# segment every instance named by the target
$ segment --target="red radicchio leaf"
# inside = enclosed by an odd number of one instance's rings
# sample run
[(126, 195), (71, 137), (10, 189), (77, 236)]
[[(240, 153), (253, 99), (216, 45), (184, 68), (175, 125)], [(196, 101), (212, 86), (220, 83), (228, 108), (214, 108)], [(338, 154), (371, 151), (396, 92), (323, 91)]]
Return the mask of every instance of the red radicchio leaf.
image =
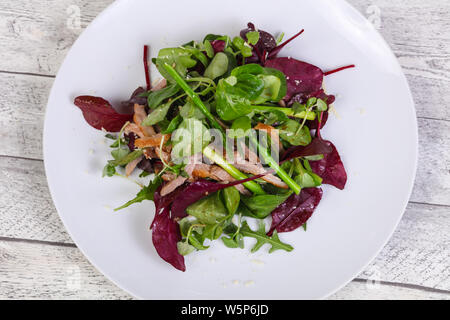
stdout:
[[(170, 208), (172, 204), (177, 198), (182, 193), (183, 193), (187, 186), (183, 185), (179, 187), (172, 192), (164, 196), (161, 196), (160, 192), (161, 192), (163, 185), (161, 185), (156, 191), (154, 194), (154, 201), (156, 210), (156, 214), (161, 212), (167, 208), (171, 209)], [(173, 214), (172, 217), (173, 219)]]
[(282, 162), (290, 161), (295, 158), (324, 154), (328, 154), (333, 152), (333, 148), (324, 140), (316, 136), (309, 145), (305, 146), (294, 146), (285, 151), (282, 157)]
[(161, 213), (156, 213), (152, 226), (152, 242), (159, 256), (164, 260), (169, 263), (177, 269), (184, 272), (186, 269), (183, 256), (178, 252), (177, 243), (181, 240), (181, 236), (179, 226), (177, 222), (170, 218), (170, 210), (167, 206)]
[(110, 103), (102, 98), (98, 97), (88, 96), (80, 96), (74, 99), (74, 104), (80, 108), (86, 121), (93, 127), (99, 130), (103, 128), (107, 131), (112, 132), (119, 132), (123, 126), (127, 121), (132, 121), (132, 114), (120, 114), (115, 111), (112, 107)]
[(347, 176), (346, 171), (342, 162), (339, 154), (336, 148), (330, 141), (323, 140), (332, 150), (330, 153), (324, 154), (324, 159), (317, 161), (310, 161), (310, 165), (312, 170), (323, 179), (323, 183), (326, 184), (332, 185), (341, 190), (344, 190), (347, 180)]
[(246, 179), (232, 182), (232, 183), (223, 184), (214, 182), (207, 180), (198, 180), (190, 184), (183, 190), (183, 194), (173, 202), (172, 207), (171, 213), (173, 218), (182, 218), (187, 215), (186, 210), (188, 206), (209, 195), (220, 190), (254, 180), (262, 177), (265, 174), (262, 174)]
[(310, 64), (302, 61), (287, 57), (283, 57), (266, 60), (265, 67), (275, 68), (281, 71), (286, 75), (287, 85), (287, 94), (284, 100), (290, 100), (294, 95), (299, 94), (307, 95), (321, 90), (324, 76), (322, 70), (316, 66)]
[(275, 230), (279, 233), (292, 231), (302, 226), (312, 215), (321, 200), (323, 192), (320, 188), (306, 188), (308, 189), (303, 189), (299, 195), (294, 194), (290, 197), (282, 204), (272, 212), (272, 225), (267, 235), (271, 236)]
[(213, 48), (214, 52), (214, 54), (217, 54), (219, 52), (223, 52), (225, 48), (226, 44), (225, 41), (221, 40), (214, 40), (210, 42)]

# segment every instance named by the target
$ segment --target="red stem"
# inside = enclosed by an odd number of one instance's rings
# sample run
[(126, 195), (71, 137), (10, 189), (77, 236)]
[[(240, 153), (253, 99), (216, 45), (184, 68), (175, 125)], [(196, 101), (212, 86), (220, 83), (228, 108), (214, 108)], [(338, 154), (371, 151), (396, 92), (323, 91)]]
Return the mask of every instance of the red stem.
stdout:
[(147, 87), (147, 91), (151, 89), (150, 76), (148, 62), (148, 46), (146, 45), (144, 45), (143, 62), (144, 62), (145, 74), (146, 83)]
[(352, 65), (345, 66), (337, 69), (326, 72), (324, 72), (324, 76), (327, 76), (344, 70), (352, 68), (355, 68), (356, 66), (352, 64)]
[(303, 33), (305, 31), (303, 28), (302, 30), (289, 39), (284, 42), (276, 47), (269, 53), (268, 58), (269, 59), (273, 58), (288, 44)]
[(264, 50), (263, 52), (261, 64), (264, 66), (266, 61), (267, 55), (267, 50)]

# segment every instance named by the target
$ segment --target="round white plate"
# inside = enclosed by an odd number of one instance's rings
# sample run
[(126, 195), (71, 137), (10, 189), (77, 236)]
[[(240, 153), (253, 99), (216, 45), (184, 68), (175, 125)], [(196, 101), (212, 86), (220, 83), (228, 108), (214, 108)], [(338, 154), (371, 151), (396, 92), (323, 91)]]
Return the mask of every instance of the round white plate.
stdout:
[[(159, 299), (301, 299), (326, 297), (353, 279), (376, 256), (392, 234), (404, 211), (412, 189), (416, 166), (418, 138), (414, 104), (405, 78), (394, 55), (372, 25), (347, 3), (339, 0), (281, 0), (277, 1), (261, 0), (257, 2), (229, 0), (221, 6), (212, 5), (210, 1), (203, 0), (187, 3), (178, 1), (118, 0), (102, 13), (80, 37), (67, 56), (57, 76), (48, 103), (44, 133), (45, 166), (52, 197), (63, 222), (75, 242), (92, 264), (119, 286), (138, 298)], [(101, 96), (115, 103), (127, 99), (136, 87), (145, 84), (142, 62), (143, 44), (150, 44), (153, 57), (161, 47), (176, 46), (194, 39), (201, 39), (208, 33), (235, 35), (250, 21), (262, 29), (276, 34), (282, 32), (288, 37), (304, 27), (307, 31), (283, 51), (282, 56), (291, 56), (317, 65), (326, 70), (353, 63), (358, 67), (327, 77), (326, 82), (327, 91), (338, 96), (334, 106), (339, 115), (332, 115), (322, 134), (337, 146), (348, 172), (348, 183), (344, 192), (325, 185), (323, 200), (308, 224), (308, 231), (298, 230), (281, 236), (282, 240), (293, 245), (296, 249), (290, 253), (278, 251), (269, 255), (266, 248), (255, 254), (250, 253), (251, 239), (244, 250), (226, 248), (220, 241), (216, 241), (209, 250), (193, 254), (186, 258), (187, 272), (181, 273), (159, 258), (152, 244), (149, 228), (154, 212), (153, 204), (149, 201), (120, 212), (112, 212), (113, 208), (126, 202), (138, 192), (138, 186), (122, 178), (101, 178), (102, 170), (109, 152), (103, 133), (87, 125), (79, 109), (72, 104), (74, 96), (85, 94)]]

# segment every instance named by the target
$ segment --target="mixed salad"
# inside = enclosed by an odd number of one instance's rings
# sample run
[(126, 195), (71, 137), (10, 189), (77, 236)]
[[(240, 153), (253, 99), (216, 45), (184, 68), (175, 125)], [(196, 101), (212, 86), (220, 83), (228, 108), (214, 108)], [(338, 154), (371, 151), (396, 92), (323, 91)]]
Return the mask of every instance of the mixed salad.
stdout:
[[(151, 86), (148, 59), (148, 47), (144, 46), (144, 59), (146, 87), (139, 87), (121, 107), (130, 108), (130, 114), (119, 114), (104, 98), (89, 96), (78, 96), (74, 102), (82, 111), (84, 118), (92, 127), (107, 132), (106, 137), (111, 139), (111, 158), (104, 167), (103, 176), (129, 176), (138, 169), (140, 177), (150, 176), (148, 184), (142, 186), (136, 197), (115, 210), (119, 210), (146, 200), (154, 201), (156, 212), (151, 226), (153, 243), (159, 256), (180, 271), (186, 271), (184, 256), (198, 250), (207, 250), (211, 241), (220, 239), (228, 248), (244, 248), (244, 237), (257, 239), (251, 250), (255, 252), (268, 243), (270, 253), (277, 250), (292, 251), (293, 247), (279, 239), (279, 233), (289, 232), (305, 226), (322, 198), (321, 184), (328, 184), (340, 189), (345, 187), (347, 175), (336, 147), (321, 136), (321, 130), (327, 122), (330, 108), (336, 97), (325, 93), (323, 86), (324, 76), (349, 68), (353, 65), (326, 72), (311, 64), (288, 57), (279, 57), (280, 51), (304, 31), (283, 42), (283, 34), (277, 38), (251, 24), (236, 37), (208, 34), (202, 42), (192, 41), (178, 47), (161, 49), (152, 61), (163, 78)], [(266, 230), (265, 218), (271, 218), (270, 229)], [(259, 227), (253, 229), (249, 220), (256, 220)]]

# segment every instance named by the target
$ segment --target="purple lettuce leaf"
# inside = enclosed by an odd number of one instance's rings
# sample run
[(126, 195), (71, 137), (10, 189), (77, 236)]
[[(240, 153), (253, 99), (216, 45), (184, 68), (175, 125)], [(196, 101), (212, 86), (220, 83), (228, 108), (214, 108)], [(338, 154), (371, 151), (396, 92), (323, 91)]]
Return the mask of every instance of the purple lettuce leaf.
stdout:
[(146, 96), (141, 96), (142, 94), (148, 92), (142, 87), (138, 87), (132, 94), (129, 100), (125, 101), (124, 100), (121, 104), (123, 109), (127, 110), (128, 109), (133, 109), (134, 105), (135, 104), (144, 105), (142, 106), (147, 106), (147, 101), (148, 101)]
[(321, 69), (311, 64), (288, 57), (283, 57), (266, 60), (265, 67), (268, 67), (280, 70), (286, 75), (287, 85), (287, 94), (284, 100), (288, 101), (295, 95), (300, 94), (307, 95), (321, 90), (324, 76)]
[(327, 184), (332, 185), (341, 190), (344, 190), (347, 180), (347, 176), (345, 168), (338, 152), (335, 146), (329, 141), (323, 140), (332, 150), (330, 153), (324, 154), (324, 159), (317, 161), (310, 161), (310, 165), (313, 172), (320, 176), (323, 180), (323, 184)]
[(154, 173), (154, 169), (153, 166), (152, 161), (153, 160), (144, 158), (138, 163), (137, 167), (142, 170), (148, 173)]
[(333, 152), (333, 148), (324, 140), (316, 136), (309, 145), (305, 146), (294, 146), (285, 151), (282, 157), (282, 162), (290, 161), (290, 160), (301, 157), (311, 156), (323, 154), (328, 154)]
[(281, 50), (288, 44), (298, 37), (299, 36), (304, 32), (304, 29), (302, 29), (302, 30), (281, 44), (274, 48), (270, 51), (267, 58), (270, 59), (276, 58), (276, 57)]
[(124, 125), (128, 121), (132, 121), (133, 114), (120, 114), (116, 111), (114, 109), (108, 101), (100, 97), (88, 96), (80, 96), (75, 98), (74, 103), (76, 106), (80, 108), (87, 123), (93, 127), (99, 130), (104, 129), (110, 132), (119, 132)]
[(135, 146), (135, 141), (138, 137), (133, 133), (132, 132), (129, 134), (124, 134), (124, 137), (128, 140), (128, 144), (127, 144), (130, 151), (131, 152), (132, 152), (136, 149)]
[(158, 254), (162, 259), (170, 264), (177, 269), (184, 272), (186, 269), (183, 256), (178, 251), (177, 244), (181, 239), (181, 235), (178, 223), (174, 220), (170, 218), (170, 209), (166, 206), (161, 213), (157, 212), (151, 227), (152, 231), (152, 242)]
[(286, 202), (282, 204), (272, 212), (272, 225), (267, 235), (271, 236), (275, 230), (279, 233), (286, 232), (290, 232), (304, 225), (310, 218), (317, 207), (321, 200), (323, 192), (320, 188), (306, 188), (308, 189), (303, 189), (299, 195), (294, 194), (286, 200)]
[[(259, 57), (261, 57), (265, 50), (268, 54), (270, 52), (277, 47), (276, 38), (275, 40), (274, 36), (267, 32), (263, 30), (258, 29), (257, 32), (258, 31), (260, 35), (259, 40), (254, 47), (253, 47)], [(247, 41), (247, 37), (246, 36), (248, 32), (255, 31), (256, 29), (253, 23), (249, 22), (247, 28), (242, 30), (241, 29), (240, 36), (246, 41)]]

